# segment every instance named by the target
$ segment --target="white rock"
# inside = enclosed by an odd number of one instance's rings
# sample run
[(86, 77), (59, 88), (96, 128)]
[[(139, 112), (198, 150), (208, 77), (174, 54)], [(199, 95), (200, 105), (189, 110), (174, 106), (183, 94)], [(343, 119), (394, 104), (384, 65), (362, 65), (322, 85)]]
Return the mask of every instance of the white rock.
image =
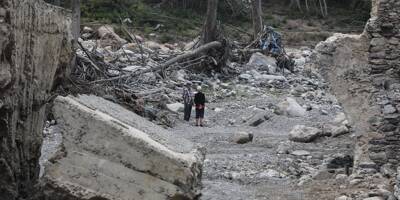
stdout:
[(93, 33), (94, 31), (92, 28), (85, 26), (82, 31), (82, 33)]
[(283, 113), (291, 117), (304, 117), (307, 113), (306, 109), (299, 105), (295, 99), (288, 97), (287, 97), (285, 101), (281, 102), (278, 106)]
[(341, 112), (337, 114), (334, 120), (335, 125), (336, 124), (340, 124), (344, 121), (346, 120), (346, 116), (345, 113)]
[(176, 103), (168, 104), (166, 105), (168, 109), (169, 110), (173, 112), (183, 112), (184, 108), (184, 105), (182, 103), (178, 103), (178, 102)]
[(275, 68), (277, 67), (276, 63), (276, 59), (275, 58), (266, 56), (261, 53), (257, 52), (252, 55), (248, 63), (246, 64), (249, 66), (257, 67), (262, 66), (271, 66)]
[(294, 59), (296, 67), (297, 66), (304, 66), (306, 63), (306, 59), (304, 57), (300, 57), (302, 58)]
[(260, 178), (280, 178), (284, 177), (284, 175), (277, 171), (273, 169), (268, 169), (268, 170), (261, 172), (259, 175)]
[(97, 31), (99, 37), (103, 40), (110, 39), (120, 44), (124, 44), (128, 42), (127, 41), (123, 39), (118, 35), (115, 32), (113, 27), (109, 25), (103, 25), (105, 26), (101, 26)]
[(367, 198), (362, 199), (364, 200), (384, 200), (384, 198), (380, 197), (371, 197)]
[(310, 152), (303, 150), (298, 150), (291, 152), (291, 155), (300, 156), (306, 156), (310, 155)]
[(311, 127), (307, 127), (303, 125), (296, 125), (291, 131), (289, 135), (289, 140), (296, 142), (302, 142), (306, 143), (314, 141), (314, 140), (320, 136), (321, 136), (322, 132), (320, 129), (315, 128)]
[(239, 79), (248, 80), (252, 79), (252, 75), (248, 74), (241, 74), (240, 76), (239, 74)]
[(224, 110), (221, 108), (215, 108), (214, 111), (218, 113), (218, 112), (222, 112)]
[(348, 197), (344, 195), (336, 198), (334, 199), (336, 200), (352, 200), (352, 198)]
[(337, 127), (332, 127), (332, 136), (335, 137), (336, 137), (349, 133), (349, 129), (344, 125)]
[(391, 105), (385, 105), (383, 109), (383, 114), (392, 114), (396, 112), (397, 111), (395, 107)]

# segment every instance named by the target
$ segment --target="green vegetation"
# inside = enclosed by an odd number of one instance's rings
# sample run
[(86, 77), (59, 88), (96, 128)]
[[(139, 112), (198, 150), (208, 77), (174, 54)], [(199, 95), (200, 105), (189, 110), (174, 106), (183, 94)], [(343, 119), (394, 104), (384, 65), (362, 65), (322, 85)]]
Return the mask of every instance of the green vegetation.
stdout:
[[(192, 39), (200, 34), (201, 29), (206, 11), (206, 1), (192, 0), (168, 0), (166, 3), (160, 0), (87, 0), (82, 2), (82, 10), (83, 24), (102, 24), (106, 23), (119, 24), (125, 19), (129, 18), (133, 22), (129, 24), (134, 30), (147, 36), (151, 33), (156, 33), (156, 39), (164, 43)], [(298, 10), (296, 6), (288, 7), (288, 1), (278, 0), (263, 1), (264, 23), (272, 26), (280, 30), (286, 30), (290, 21), (297, 20), (303, 20), (301, 26), (295, 28), (299, 31), (309, 31), (300, 29), (305, 26), (318, 28), (322, 31), (355, 32), (361, 32), (365, 23), (369, 19), (370, 0), (349, 0), (362, 3), (353, 3), (352, 8), (347, 1), (332, 0), (328, 0), (329, 16), (323, 19), (318, 13), (317, 9), (312, 9), (308, 12)], [(237, 40), (248, 41), (250, 38), (252, 29), (249, 7), (243, 4), (232, 4), (232, 2), (243, 2), (241, 1), (228, 0), (226, 1), (220, 1), (219, 10), (219, 19), (223, 27), (224, 34), (233, 37)]]

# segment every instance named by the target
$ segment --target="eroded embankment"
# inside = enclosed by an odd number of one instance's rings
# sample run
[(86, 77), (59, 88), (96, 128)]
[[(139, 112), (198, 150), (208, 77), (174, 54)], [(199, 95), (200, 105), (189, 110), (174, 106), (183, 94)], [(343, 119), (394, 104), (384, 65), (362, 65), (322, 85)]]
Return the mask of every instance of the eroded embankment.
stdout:
[(39, 164), (40, 148), (42, 141), (42, 130), (45, 117), (45, 106), (57, 81), (63, 76), (70, 63), (70, 58), (72, 57), (71, 38), (69, 31), (71, 22), (69, 13), (64, 10), (48, 5), (41, 1), (27, 0), (23, 1), (17, 0), (1, 0), (0, 5), (0, 200), (24, 199), (30, 196), (34, 191), (33, 187), (37, 181), (39, 173)]

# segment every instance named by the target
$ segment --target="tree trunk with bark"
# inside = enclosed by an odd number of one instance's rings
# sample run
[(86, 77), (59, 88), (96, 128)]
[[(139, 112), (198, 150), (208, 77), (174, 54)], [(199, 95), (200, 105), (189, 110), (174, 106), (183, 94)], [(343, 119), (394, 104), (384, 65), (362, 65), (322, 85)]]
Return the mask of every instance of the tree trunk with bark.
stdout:
[(80, 25), (81, 15), (80, 0), (72, 0), (72, 12), (73, 16), (72, 23), (72, 31), (74, 38), (75, 41), (79, 41), (78, 40), (80, 36)]
[(262, 32), (263, 23), (262, 18), (262, 9), (261, 0), (252, 0), (252, 14), (253, 26), (254, 34), (253, 36), (255, 40), (257, 38), (259, 33)]
[(217, 40), (218, 33), (217, 24), (217, 18), (218, 4), (218, 0), (208, 0), (207, 11), (206, 19), (203, 30), (202, 43), (202, 44), (206, 44), (211, 42)]

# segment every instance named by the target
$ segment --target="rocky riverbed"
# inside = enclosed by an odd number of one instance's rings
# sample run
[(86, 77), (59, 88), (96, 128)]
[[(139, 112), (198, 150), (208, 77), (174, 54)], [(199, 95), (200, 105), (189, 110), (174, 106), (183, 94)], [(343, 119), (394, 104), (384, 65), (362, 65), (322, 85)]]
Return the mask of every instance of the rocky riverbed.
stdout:
[[(172, 130), (178, 135), (204, 145), (207, 150), (203, 178), (204, 185), (202, 199), (272, 199), (333, 199), (340, 194), (341, 188), (344, 189), (351, 168), (353, 149), (353, 140), (351, 130), (341, 107), (330, 93), (324, 81), (315, 73), (306, 69), (308, 51), (291, 50), (297, 57), (297, 70), (295, 74), (287, 74), (285, 80), (269, 80), (261, 84), (251, 73), (260, 74), (264, 72), (252, 65), (240, 75), (238, 79), (217, 82), (216, 86), (208, 91), (209, 103), (206, 110), (207, 126), (203, 128), (194, 126), (193, 122), (189, 123), (179, 121)], [(253, 140), (243, 144), (237, 144), (235, 138), (245, 133), (253, 135)], [(290, 135), (296, 135), (299, 139), (306, 139), (302, 142), (291, 141)], [(215, 98), (222, 94), (228, 98)], [(306, 128), (303, 130), (296, 130), (298, 126)], [(253, 121), (258, 121), (258, 125), (254, 126)], [(323, 181), (325, 186), (318, 185)], [(310, 141), (308, 134), (312, 134)]]
[[(109, 100), (123, 105), (169, 130), (177, 138), (183, 138), (204, 147), (207, 153), (202, 170), (202, 188), (200, 200), (244, 199), (299, 200), (351, 200), (393, 199), (393, 180), (384, 177), (396, 174), (388, 168), (384, 173), (370, 172), (363, 170), (353, 170), (353, 161), (356, 153), (355, 144), (358, 139), (351, 119), (347, 117), (344, 110), (313, 63), (315, 53), (313, 49), (304, 48), (286, 49), (288, 54), (294, 58), (296, 68), (293, 72), (278, 68), (275, 59), (256, 52), (246, 61), (227, 63), (230, 73), (204, 72), (183, 67), (169, 71), (161, 78), (149, 71), (136, 79), (127, 79), (124, 85), (103, 87), (98, 85), (95, 94)], [(123, 48), (117, 50), (108, 45), (109, 38), (104, 41), (103, 37), (98, 41), (87, 39), (82, 41), (82, 47), (110, 64), (106, 72), (116, 77), (128, 73), (131, 67), (138, 70), (132, 63), (139, 63), (144, 58), (148, 65), (140, 67), (146, 69), (157, 60), (161, 62), (159, 55), (181, 54), (187, 50), (179, 50), (177, 46), (161, 45), (150, 41), (144, 42), (145, 53), (138, 53), (138, 46), (115, 39), (116, 35), (109, 28), (105, 31)], [(181, 96), (183, 86), (188, 82), (192, 82), (193, 86), (201, 85), (207, 97), (206, 116), (206, 127), (194, 127), (194, 118), (189, 122), (183, 121), (183, 106)], [(42, 151), (42, 166), (48, 158), (61, 142), (61, 138), (57, 131), (57, 121), (50, 121), (45, 131), (45, 141)], [(92, 73), (82, 72), (75, 72), (90, 81)], [(85, 56), (85, 52), (80, 52), (80, 56)], [(128, 96), (137, 98), (133, 100)]]

